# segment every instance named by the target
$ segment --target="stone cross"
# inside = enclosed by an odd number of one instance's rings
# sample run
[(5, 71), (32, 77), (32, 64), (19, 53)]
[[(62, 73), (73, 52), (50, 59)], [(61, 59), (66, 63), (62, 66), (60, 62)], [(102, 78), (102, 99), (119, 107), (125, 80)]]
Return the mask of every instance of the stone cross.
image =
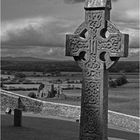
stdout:
[(120, 57), (126, 57), (128, 54), (128, 41), (129, 37), (127, 34), (123, 34), (116, 28), (117, 27), (108, 20), (110, 20), (111, 0), (86, 0), (85, 7), (85, 21), (75, 30), (74, 34), (70, 34), (66, 35), (66, 56), (73, 56), (75, 60), (81, 68), (83, 72), (82, 94), (81, 97), (81, 106), (80, 129), (80, 140), (108, 140), (107, 132), (108, 126), (107, 127), (108, 121), (108, 70), (111, 66), (117, 62)]

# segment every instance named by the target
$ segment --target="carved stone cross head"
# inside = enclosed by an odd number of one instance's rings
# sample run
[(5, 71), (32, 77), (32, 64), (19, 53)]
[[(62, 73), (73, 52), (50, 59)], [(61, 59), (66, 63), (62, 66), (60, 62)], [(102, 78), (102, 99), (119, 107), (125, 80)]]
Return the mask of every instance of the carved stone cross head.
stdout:
[(128, 40), (129, 36), (126, 34), (122, 34), (117, 28), (114, 24), (109, 21), (110, 20), (111, 0), (86, 0), (85, 9), (85, 21), (75, 30), (74, 34), (70, 34), (66, 35), (66, 56), (73, 56), (74, 58), (82, 69), (83, 73), (82, 93), (81, 98), (81, 107), (80, 130), (80, 140), (107, 140), (107, 131), (108, 99), (108, 81), (107, 72), (110, 67), (121, 57), (126, 57), (128, 54)]
[(122, 34), (116, 27), (116, 26), (109, 21), (110, 16), (111, 2), (110, 0), (86, 0), (85, 9), (85, 21), (78, 27), (74, 33), (75, 34), (70, 34), (66, 35), (66, 55), (68, 56), (72, 56), (77, 60), (81, 60), (83, 64), (84, 63), (88, 62), (89, 60), (90, 59), (94, 57), (95, 61), (105, 61), (106, 66), (107, 70), (119, 57), (126, 57), (128, 54), (128, 35), (126, 34)]

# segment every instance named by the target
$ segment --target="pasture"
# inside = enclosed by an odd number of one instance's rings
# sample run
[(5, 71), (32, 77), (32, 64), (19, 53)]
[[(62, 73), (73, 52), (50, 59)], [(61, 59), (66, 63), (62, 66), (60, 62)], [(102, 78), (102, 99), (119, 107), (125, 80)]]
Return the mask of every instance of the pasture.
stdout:
[[(116, 88), (109, 88), (109, 90), (108, 94), (109, 98), (108, 97), (109, 105), (108, 103), (109, 110), (115, 111), (131, 115), (135, 116), (139, 116), (139, 76), (134, 74), (130, 75), (126, 75), (128, 82), (128, 83), (122, 86), (120, 86)], [(63, 103), (75, 105), (79, 105), (81, 104), (80, 99), (81, 101), (81, 89), (75, 89), (71, 90), (63, 90), (63, 94), (64, 94), (66, 98), (65, 99), (57, 98), (42, 98), (41, 100)], [(51, 80), (61, 79), (63, 81), (66, 79), (78, 80), (80, 79), (81, 81), (81, 77), (52, 77), (46, 78), (40, 77), (39, 79), (40, 81), (44, 81), (47, 83)], [(31, 91), (13, 91), (15, 92), (27, 96)], [(19, 86), (34, 87), (39, 87), (39, 85), (37, 84), (29, 85), (24, 85), (20, 84), (14, 86)], [(111, 75), (112, 78), (117, 78), (118, 75)], [(32, 81), (37, 80), (36, 78), (32, 77)], [(38, 91), (32, 91), (36, 93)]]
[[(110, 88), (108, 94), (108, 104), (109, 110), (115, 111), (123, 113), (130, 115), (137, 116), (139, 116), (139, 84), (137, 83), (129, 83), (125, 85), (120, 87), (114, 88)], [(76, 105), (80, 105), (81, 102), (80, 101), (81, 90), (65, 90), (64, 93), (66, 96), (67, 97), (66, 100), (54, 99), (45, 99), (48, 101), (64, 103), (69, 104)]]

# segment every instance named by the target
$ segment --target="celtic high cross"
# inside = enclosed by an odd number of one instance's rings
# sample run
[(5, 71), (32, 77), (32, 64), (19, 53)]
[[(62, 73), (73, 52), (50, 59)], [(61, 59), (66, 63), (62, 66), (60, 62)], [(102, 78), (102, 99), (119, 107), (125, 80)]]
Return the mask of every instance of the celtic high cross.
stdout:
[(109, 68), (116, 62), (117, 62), (120, 57), (126, 57), (128, 54), (128, 40), (129, 36), (126, 34), (122, 34), (110, 21), (111, 0), (86, 0), (85, 7), (85, 20), (77, 29), (74, 34), (70, 34), (66, 35), (66, 56), (73, 56), (75, 60), (81, 68), (83, 72), (82, 94), (81, 97), (81, 107), (80, 130), (80, 140), (107, 140), (107, 124), (108, 116), (107, 118), (108, 112), (108, 75), (107, 73)]

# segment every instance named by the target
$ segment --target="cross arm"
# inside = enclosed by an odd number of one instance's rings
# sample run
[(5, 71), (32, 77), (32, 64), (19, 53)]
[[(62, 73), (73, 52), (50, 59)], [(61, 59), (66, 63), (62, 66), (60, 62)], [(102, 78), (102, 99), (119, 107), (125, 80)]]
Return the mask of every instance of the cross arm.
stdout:
[(124, 34), (119, 31), (115, 26), (115, 25), (110, 22), (110, 21), (106, 21), (108, 22), (107, 27), (107, 31), (109, 35), (108, 37), (100, 37), (98, 41), (98, 50), (103, 51), (101, 50), (105, 50), (109, 53), (110, 57), (127, 57), (128, 55), (128, 50), (129, 36), (128, 34)]
[(74, 34), (67, 34), (66, 37), (66, 56), (79, 56), (80, 52), (85, 51), (89, 50), (88, 49), (88, 40), (87, 40), (83, 38), (78, 35)]
[(121, 32), (121, 42), (120, 46), (121, 44), (119, 52), (119, 57), (127, 57), (128, 55), (128, 47), (129, 39), (129, 35), (127, 34), (122, 34)]

